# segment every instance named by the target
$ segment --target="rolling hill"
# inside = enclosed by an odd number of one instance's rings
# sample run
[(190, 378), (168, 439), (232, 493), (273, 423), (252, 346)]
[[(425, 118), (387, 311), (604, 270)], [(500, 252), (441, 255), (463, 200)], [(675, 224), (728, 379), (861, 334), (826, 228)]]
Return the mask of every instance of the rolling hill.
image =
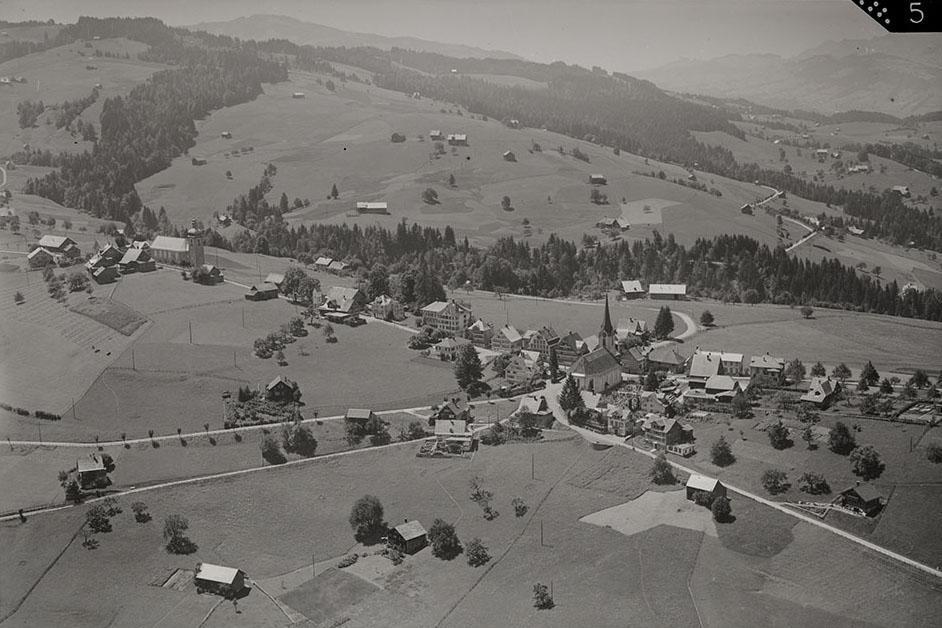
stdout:
[(279, 15), (255, 15), (221, 22), (204, 22), (185, 27), (194, 30), (202, 30), (214, 34), (261, 41), (272, 39), (285, 39), (301, 45), (336, 46), (369, 46), (381, 49), (401, 48), (436, 53), (454, 57), (493, 58), (520, 59), (521, 57), (505, 51), (487, 50), (471, 46), (430, 41), (413, 37), (390, 37), (366, 33), (351, 32)]
[(887, 35), (866, 40), (848, 40), (826, 43), (788, 59), (773, 55), (731, 55), (705, 61), (683, 60), (636, 74), (667, 89), (725, 97), (740, 97), (764, 105), (784, 109), (805, 109), (828, 113), (855, 109), (882, 112), (901, 117), (925, 113), (942, 108), (942, 52), (938, 38)]

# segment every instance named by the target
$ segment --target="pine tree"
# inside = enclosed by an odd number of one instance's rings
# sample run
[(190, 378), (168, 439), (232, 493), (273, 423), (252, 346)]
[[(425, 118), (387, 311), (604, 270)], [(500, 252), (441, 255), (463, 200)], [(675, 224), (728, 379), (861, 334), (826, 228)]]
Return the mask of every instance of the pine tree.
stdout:
[(575, 411), (584, 408), (584, 401), (579, 390), (577, 383), (570, 373), (566, 379), (558, 399), (561, 408), (570, 415)]
[(864, 367), (861, 374), (861, 379), (866, 380), (866, 383), (871, 386), (876, 385), (881, 378), (870, 360)]
[(455, 375), (460, 388), (466, 389), (474, 383), (480, 381), (483, 375), (483, 367), (477, 352), (473, 345), (468, 344), (461, 347), (458, 352), (455, 365)]
[(670, 309), (666, 306), (662, 306), (659, 311), (656, 320), (654, 329), (655, 335), (658, 339), (663, 339), (668, 337), (674, 330), (674, 324)]
[(332, 184), (330, 196), (334, 199), (337, 199), (339, 195), (339, 192), (337, 187), (336, 184)]
[(559, 369), (558, 356), (555, 347), (549, 347), (549, 353), (548, 360), (549, 364), (550, 376), (552, 381), (557, 381), (559, 377)]

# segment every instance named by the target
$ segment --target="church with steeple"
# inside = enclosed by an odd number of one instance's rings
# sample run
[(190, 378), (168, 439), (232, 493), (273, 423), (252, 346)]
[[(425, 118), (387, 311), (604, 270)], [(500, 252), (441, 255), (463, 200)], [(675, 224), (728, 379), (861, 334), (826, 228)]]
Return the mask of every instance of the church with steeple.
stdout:
[(598, 335), (598, 343), (590, 352), (581, 356), (575, 361), (570, 369), (570, 373), (576, 381), (580, 389), (600, 393), (610, 389), (620, 384), (622, 369), (618, 359), (616, 331), (612, 322), (608, 298), (606, 294), (603, 317)]

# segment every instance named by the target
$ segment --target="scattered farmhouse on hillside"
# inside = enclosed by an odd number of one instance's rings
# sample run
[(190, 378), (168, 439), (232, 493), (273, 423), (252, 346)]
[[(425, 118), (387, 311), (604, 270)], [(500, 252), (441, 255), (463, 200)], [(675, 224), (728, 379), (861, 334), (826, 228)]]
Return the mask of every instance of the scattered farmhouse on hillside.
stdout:
[(589, 183), (595, 185), (607, 185), (607, 179), (604, 174), (589, 174)]
[(686, 486), (686, 495), (688, 500), (696, 500), (698, 493), (704, 494), (713, 499), (721, 496), (725, 497), (727, 493), (726, 488), (718, 479), (712, 478), (698, 474), (692, 474), (688, 479)]
[(358, 214), (377, 214), (384, 215), (389, 214), (388, 208), (388, 204), (385, 200), (380, 202), (356, 202), (356, 210)]
[(884, 498), (880, 491), (870, 484), (861, 484), (859, 481), (856, 485), (845, 489), (838, 494), (837, 503), (846, 508), (857, 510), (862, 512), (869, 517), (876, 515), (882, 509)]
[(325, 300), (318, 309), (323, 317), (340, 322), (348, 322), (359, 315), (365, 309), (367, 302), (366, 296), (357, 288), (334, 286), (326, 293)]
[(266, 398), (270, 401), (282, 403), (289, 403), (297, 401), (301, 397), (297, 383), (289, 379), (282, 375), (279, 375), (266, 386)]
[(456, 146), (468, 146), (468, 138), (467, 134), (460, 133), (462, 134), (449, 134), (447, 137), (447, 141), (449, 145)]
[(55, 256), (62, 256), (67, 259), (74, 260), (81, 257), (81, 251), (75, 242), (70, 238), (66, 236), (43, 235), (37, 243), (38, 247), (43, 248)]
[(648, 290), (649, 297), (653, 299), (682, 300), (686, 299), (686, 284), (650, 284)]

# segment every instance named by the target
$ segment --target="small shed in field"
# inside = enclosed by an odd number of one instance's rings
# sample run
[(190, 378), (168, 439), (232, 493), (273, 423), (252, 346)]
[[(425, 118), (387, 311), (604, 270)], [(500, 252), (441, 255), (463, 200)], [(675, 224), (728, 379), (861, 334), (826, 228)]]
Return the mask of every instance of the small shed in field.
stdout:
[(422, 549), (427, 543), (427, 532), (419, 521), (418, 520), (407, 521), (392, 529), (389, 536), (390, 543), (398, 548), (405, 553), (412, 554)]
[(721, 496), (725, 497), (727, 493), (726, 488), (718, 479), (696, 474), (692, 474), (688, 479), (686, 486), (686, 496), (688, 500), (695, 501), (697, 493), (705, 493), (711, 495), (714, 499)]
[(240, 569), (205, 563), (198, 563), (194, 579), (198, 592), (208, 591), (228, 597), (235, 597), (245, 589), (245, 574)]

